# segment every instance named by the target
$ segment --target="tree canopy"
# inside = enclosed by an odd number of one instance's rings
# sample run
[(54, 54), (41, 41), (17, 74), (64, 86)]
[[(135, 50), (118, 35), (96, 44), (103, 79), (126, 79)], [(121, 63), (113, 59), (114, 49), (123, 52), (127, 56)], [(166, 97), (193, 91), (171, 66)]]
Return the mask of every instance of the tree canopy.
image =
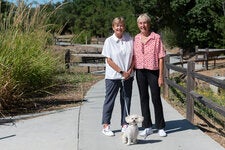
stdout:
[[(178, 46), (184, 48), (193, 48), (197, 45), (203, 48), (207, 47), (214, 48), (225, 48), (225, 9), (224, 11), (225, 0), (150, 0), (138, 0), (140, 1), (132, 0), (64, 0), (62, 5), (51, 18), (49, 22), (56, 24), (54, 30), (61, 28), (60, 34), (71, 33), (78, 35), (78, 42), (83, 42), (86, 36), (89, 40), (93, 37), (108, 37), (112, 32), (111, 23), (114, 17), (121, 16), (125, 17), (127, 31), (133, 36), (139, 32), (136, 21), (139, 14), (148, 13), (151, 18), (151, 26), (152, 30), (161, 34), (165, 43), (170, 47)], [(48, 5), (53, 9), (60, 5), (62, 3), (49, 3)]]

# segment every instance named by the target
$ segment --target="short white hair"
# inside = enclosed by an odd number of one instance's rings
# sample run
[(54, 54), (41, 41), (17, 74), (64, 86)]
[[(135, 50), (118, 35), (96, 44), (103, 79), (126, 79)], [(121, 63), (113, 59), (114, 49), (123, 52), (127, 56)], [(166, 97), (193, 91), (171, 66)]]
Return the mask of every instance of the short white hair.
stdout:
[(137, 22), (138, 22), (142, 19), (144, 19), (150, 24), (151, 23), (151, 19), (148, 15), (147, 13), (144, 13), (138, 16), (140, 17), (137, 18)]

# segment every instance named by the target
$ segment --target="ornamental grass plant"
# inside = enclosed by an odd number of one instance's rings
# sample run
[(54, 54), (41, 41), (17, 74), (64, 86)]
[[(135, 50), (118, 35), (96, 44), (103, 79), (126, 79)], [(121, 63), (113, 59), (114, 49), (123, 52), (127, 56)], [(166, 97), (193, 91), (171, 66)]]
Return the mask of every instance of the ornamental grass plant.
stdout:
[(49, 18), (53, 12), (47, 13), (45, 5), (43, 8), (37, 7), (35, 8), (27, 6), (22, 2), (17, 5), (11, 5), (9, 10), (7, 12), (0, 14), (0, 82), (0, 103), (1, 109), (7, 109), (11, 105), (19, 101), (24, 99), (25, 97), (34, 95), (38, 93), (44, 93), (46, 88), (47, 87), (51, 86), (54, 79), (54, 76), (57, 69), (57, 58), (53, 57), (53, 56), (47, 45), (48, 45), (52, 38), (50, 33), (49, 26), (47, 23)]

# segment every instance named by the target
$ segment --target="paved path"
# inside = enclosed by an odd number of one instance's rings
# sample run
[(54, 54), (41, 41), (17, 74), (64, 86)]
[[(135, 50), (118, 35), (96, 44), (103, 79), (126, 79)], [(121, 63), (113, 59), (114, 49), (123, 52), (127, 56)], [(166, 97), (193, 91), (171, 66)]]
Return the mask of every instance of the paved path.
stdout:
[[(157, 133), (151, 135), (146, 139), (139, 137), (139, 144), (129, 146), (122, 144), (121, 140), (120, 123), (120, 114), (119, 99), (117, 99), (115, 107), (113, 114), (112, 123), (112, 129), (115, 133), (115, 137), (108, 137), (104, 136), (101, 132), (102, 126), (100, 125), (101, 121), (101, 116), (102, 108), (104, 97), (104, 80), (98, 82), (95, 86), (91, 88), (87, 95), (88, 102), (84, 104), (81, 108), (80, 121), (79, 138), (78, 145), (78, 150), (105, 150), (103, 149), (112, 150), (144, 150), (148, 149), (155, 150), (191, 150), (224, 150), (224, 148), (222, 147), (208, 136), (195, 127), (191, 124), (185, 119), (173, 108), (167, 103), (163, 100), (164, 111), (166, 122), (166, 131), (169, 135), (166, 137), (159, 137)], [(131, 113), (140, 114), (140, 108), (138, 91), (136, 81), (134, 81), (134, 86), (133, 91)]]
[[(47, 113), (35, 115), (19, 116), (15, 118), (20, 120), (16, 121), (16, 126), (10, 124), (0, 125), (0, 150), (144, 150), (148, 149), (153, 150), (199, 150), (223, 150), (225, 149), (208, 136), (192, 125), (167, 103), (163, 100), (164, 111), (166, 122), (166, 131), (169, 135), (166, 137), (159, 137), (156, 133), (150, 136), (146, 139), (139, 137), (139, 144), (129, 146), (123, 145), (121, 141), (120, 124), (119, 126), (120, 113), (118, 99), (116, 101), (115, 107), (112, 120), (112, 129), (115, 133), (115, 137), (106, 137), (101, 132), (102, 127), (101, 125), (102, 107), (105, 93), (104, 80), (102, 80), (95, 84), (88, 92), (86, 97), (88, 101), (86, 102), (80, 107), (71, 108), (59, 111), (55, 111)], [(134, 86), (131, 113), (135, 113), (140, 114), (140, 107), (136, 81), (134, 81)]]
[(77, 140), (77, 121), (79, 113), (79, 107), (74, 108), (58, 111), (54, 111), (52, 112), (35, 115), (19, 116), (15, 118), (20, 120), (18, 120), (15, 125), (10, 124), (0, 125), (0, 150), (76, 150)]

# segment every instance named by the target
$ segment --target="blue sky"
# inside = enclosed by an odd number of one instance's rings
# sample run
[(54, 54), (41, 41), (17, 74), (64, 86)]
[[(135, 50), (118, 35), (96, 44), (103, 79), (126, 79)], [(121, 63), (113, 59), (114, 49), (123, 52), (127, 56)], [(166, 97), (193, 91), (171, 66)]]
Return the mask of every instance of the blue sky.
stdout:
[[(64, 1), (62, 0), (23, 0), (28, 4), (34, 2), (36, 2), (40, 4), (44, 4), (50, 2), (55, 3)], [(19, 0), (8, 0), (9, 3), (10, 2), (15, 2), (15, 3)], [(6, 1), (7, 1), (7, 0), (6, 0)]]

